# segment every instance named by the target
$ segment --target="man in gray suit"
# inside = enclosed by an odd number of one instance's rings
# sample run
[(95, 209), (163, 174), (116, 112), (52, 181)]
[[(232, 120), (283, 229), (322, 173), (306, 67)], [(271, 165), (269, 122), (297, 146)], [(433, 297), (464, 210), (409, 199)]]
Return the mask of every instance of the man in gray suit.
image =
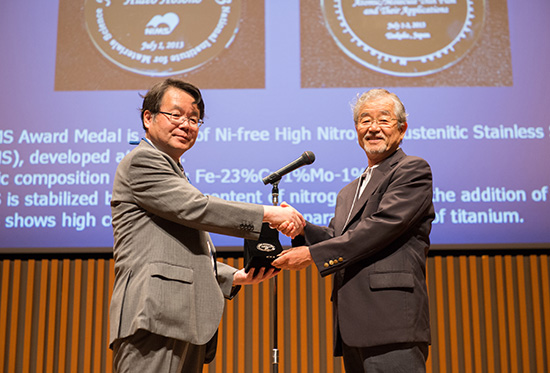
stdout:
[(216, 347), (217, 330), (224, 308), (224, 298), (232, 299), (241, 285), (257, 283), (277, 275), (274, 269), (245, 272), (216, 261), (214, 248), (207, 231), (257, 240), (264, 222), (269, 222), (274, 228), (284, 223), (296, 228), (285, 231), (292, 237), (306, 224), (302, 217), (293, 207), (265, 206), (227, 201), (203, 194), (190, 184), (180, 164), (180, 157), (195, 144), (204, 113), (204, 103), (200, 92), (194, 85), (175, 79), (168, 79), (154, 86), (144, 97), (141, 118), (147, 136), (120, 163), (116, 172), (111, 203), (114, 234), (115, 281), (110, 307), (110, 344), (114, 351), (115, 372), (202, 372), (203, 364), (213, 360)]
[(424, 372), (430, 340), (429, 307), (425, 275), (426, 259), (430, 243), (429, 238), (434, 212), (432, 201), (432, 176), (429, 164), (421, 158), (406, 155), (399, 147), (407, 128), (407, 116), (404, 106), (396, 95), (382, 89), (374, 89), (365, 93), (358, 99), (354, 108), (354, 118), (359, 144), (365, 150), (368, 160), (368, 167), (362, 177), (345, 186), (339, 193), (334, 217), (327, 228), (307, 223), (302, 235), (293, 241), (301, 245), (284, 252), (273, 263), (277, 268), (299, 270), (315, 263), (322, 277), (334, 273), (333, 294), (335, 356), (343, 356), (346, 372)]

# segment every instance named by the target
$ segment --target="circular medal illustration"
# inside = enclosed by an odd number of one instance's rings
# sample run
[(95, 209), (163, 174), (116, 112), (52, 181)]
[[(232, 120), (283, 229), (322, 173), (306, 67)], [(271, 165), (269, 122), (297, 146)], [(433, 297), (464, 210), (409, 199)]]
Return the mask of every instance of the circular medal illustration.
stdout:
[(321, 0), (321, 6), (327, 28), (338, 46), (345, 54), (362, 65), (379, 72), (397, 76), (419, 76), (431, 74), (446, 69), (461, 60), (474, 45), (482, 30), (485, 14), (485, 1), (461, 0)]
[(231, 44), (237, 34), (241, 15), (241, 0), (86, 0), (84, 10), (86, 27), (91, 40), (100, 53), (113, 63), (126, 70), (148, 76), (167, 76), (184, 73), (197, 68), (216, 57)]

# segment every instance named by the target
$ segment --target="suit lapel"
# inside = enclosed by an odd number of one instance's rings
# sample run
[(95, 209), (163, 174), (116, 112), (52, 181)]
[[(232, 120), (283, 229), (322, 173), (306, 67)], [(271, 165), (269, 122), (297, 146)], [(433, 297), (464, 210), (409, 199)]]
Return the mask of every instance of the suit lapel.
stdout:
[(361, 196), (359, 198), (354, 207), (352, 212), (352, 216), (355, 216), (358, 212), (367, 202), (369, 198), (377, 188), (383, 178), (385, 174), (379, 170), (380, 166), (373, 169), (370, 180)]
[[(406, 155), (401, 149), (399, 149), (389, 157), (380, 163), (377, 167), (372, 170), (372, 174), (370, 180), (362, 194), (353, 206), (348, 222), (342, 229), (341, 234), (348, 228), (350, 224), (355, 218), (357, 214), (361, 211), (375, 191), (377, 190), (384, 179), (394, 166), (396, 164)], [(349, 209), (352, 207), (354, 195), (350, 197)], [(359, 179), (358, 178), (354, 183), (355, 188), (352, 190), (356, 190)]]
[(346, 222), (349, 221), (348, 216), (352, 208), (355, 196), (357, 192), (358, 185), (360, 178), (353, 181), (345, 187), (342, 191), (342, 201), (344, 201), (341, 207), (337, 207), (342, 213), (335, 213), (335, 228), (334, 228), (336, 232), (343, 232)]
[(161, 153), (168, 161), (176, 173), (188, 181), (189, 181), (184, 171), (182, 166), (176, 162), (169, 156), (166, 153), (162, 152), (155, 147), (148, 139), (144, 138), (143, 138), (138, 147), (144, 147), (153, 151), (161, 152)]
[[(372, 170), (371, 178), (365, 189), (357, 201), (353, 204), (353, 208), (349, 217), (348, 222), (342, 229), (342, 233), (347, 229), (350, 224), (355, 218), (356, 216), (362, 209), (366, 204), (369, 198), (377, 188), (384, 176), (384, 173), (380, 172), (379, 169), (381, 167), (377, 167)], [(351, 196), (351, 202), (349, 208), (352, 208), (353, 199), (356, 196)], [(355, 189), (357, 189), (357, 185)]]

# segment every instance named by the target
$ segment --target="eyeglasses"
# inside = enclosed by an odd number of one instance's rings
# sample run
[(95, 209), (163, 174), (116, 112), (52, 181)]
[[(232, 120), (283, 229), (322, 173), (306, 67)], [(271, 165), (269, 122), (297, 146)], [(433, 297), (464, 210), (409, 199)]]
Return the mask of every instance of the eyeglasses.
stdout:
[(203, 120), (196, 117), (186, 117), (186, 116), (175, 113), (171, 113), (167, 112), (159, 111), (160, 114), (162, 114), (166, 115), (167, 119), (169, 119), (171, 123), (178, 126), (182, 124), (187, 121), (187, 123), (191, 126), (199, 128), (204, 122)]
[(365, 128), (369, 128), (375, 124), (375, 123), (381, 128), (389, 128), (393, 126), (394, 122), (394, 120), (397, 124), (397, 119), (395, 118), (383, 117), (376, 119), (374, 119), (369, 117), (365, 117), (361, 119), (360, 120), (357, 125), (359, 127)]

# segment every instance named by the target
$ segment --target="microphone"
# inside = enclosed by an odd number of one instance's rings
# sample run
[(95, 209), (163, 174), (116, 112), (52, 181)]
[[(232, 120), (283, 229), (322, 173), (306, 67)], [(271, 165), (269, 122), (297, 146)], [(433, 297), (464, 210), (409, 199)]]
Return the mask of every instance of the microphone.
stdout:
[(313, 152), (309, 151), (305, 151), (301, 156), (301, 157), (292, 162), (262, 179), (262, 181), (265, 185), (274, 183), (278, 181), (285, 175), (304, 165), (312, 164), (315, 160), (315, 156)]

